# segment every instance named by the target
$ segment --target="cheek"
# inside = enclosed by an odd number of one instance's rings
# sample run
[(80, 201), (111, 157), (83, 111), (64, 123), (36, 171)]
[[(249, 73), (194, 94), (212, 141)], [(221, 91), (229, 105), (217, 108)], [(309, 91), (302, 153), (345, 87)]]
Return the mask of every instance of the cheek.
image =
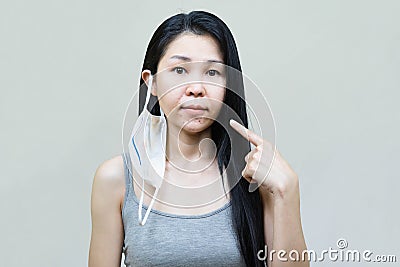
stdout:
[(173, 97), (172, 96), (167, 94), (160, 99), (159, 98), (159, 103), (160, 107), (163, 111), (167, 117), (173, 112), (175, 111), (174, 109), (176, 106), (178, 102), (178, 99)]
[(222, 102), (224, 100), (225, 92), (226, 94), (226, 89), (222, 87), (218, 86), (211, 86), (207, 88), (209, 97), (214, 100)]
[(160, 106), (164, 113), (168, 116), (169, 113), (171, 113), (178, 102), (179, 99), (177, 90), (171, 89), (171, 87), (169, 83), (168, 84), (168, 79), (165, 78), (163, 73), (161, 73), (156, 75), (155, 80), (156, 81), (153, 85), (153, 89), (154, 89), (158, 99), (159, 103)]
[(215, 88), (210, 95), (211, 104), (212, 106), (212, 110), (214, 115), (217, 116), (223, 105), (226, 105), (223, 103), (225, 94), (225, 89), (219, 88)]
[(178, 106), (180, 97), (181, 97), (182, 93), (180, 90), (174, 89), (170, 90), (161, 90), (157, 91), (160, 106), (164, 112), (167, 116), (172, 112), (172, 113), (176, 112), (176, 107)]

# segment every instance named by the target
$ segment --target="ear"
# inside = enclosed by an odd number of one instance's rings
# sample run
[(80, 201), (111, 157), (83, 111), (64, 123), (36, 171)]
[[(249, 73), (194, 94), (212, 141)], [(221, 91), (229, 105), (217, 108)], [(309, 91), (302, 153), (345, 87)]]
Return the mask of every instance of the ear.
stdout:
[[(142, 78), (145, 82), (148, 87), (149, 85), (149, 80), (151, 73), (151, 71), (147, 69), (142, 72)], [(156, 91), (157, 91), (156, 89), (154, 76), (153, 75), (152, 87), (151, 94), (155, 96), (157, 96)]]

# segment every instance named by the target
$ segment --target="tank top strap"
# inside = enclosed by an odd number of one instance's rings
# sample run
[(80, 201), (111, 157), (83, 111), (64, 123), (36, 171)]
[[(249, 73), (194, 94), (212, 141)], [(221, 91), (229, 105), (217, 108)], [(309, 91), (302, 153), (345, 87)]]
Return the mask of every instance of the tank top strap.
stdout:
[(124, 163), (124, 170), (126, 185), (130, 185), (131, 181), (131, 169), (132, 171), (131, 165), (131, 161), (129, 153), (121, 153), (122, 158)]
[(124, 215), (127, 204), (127, 203), (131, 194), (134, 194), (133, 186), (132, 170), (131, 165), (131, 161), (129, 153), (121, 153), (122, 158), (124, 167), (125, 185), (125, 192), (124, 201), (122, 209), (122, 215), (123, 213)]

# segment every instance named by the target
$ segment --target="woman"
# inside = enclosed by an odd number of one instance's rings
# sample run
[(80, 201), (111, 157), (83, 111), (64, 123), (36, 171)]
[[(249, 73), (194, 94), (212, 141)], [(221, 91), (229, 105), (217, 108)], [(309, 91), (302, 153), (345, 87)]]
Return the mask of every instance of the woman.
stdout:
[[(92, 233), (89, 256), (89, 267), (110, 266), (120, 266), (121, 252), (125, 252), (125, 265), (130, 266), (266, 266), (309, 266), (307, 261), (293, 261), (286, 254), (263, 260), (260, 253), (267, 247), (269, 252), (283, 250), (288, 253), (294, 249), (301, 254), (306, 248), (301, 225), (298, 177), (277, 151), (272, 169), (268, 172), (270, 159), (265, 151), (274, 149), (270, 143), (248, 130), (242, 77), (230, 77), (226, 82), (231, 90), (211, 90), (209, 85), (190, 83), (162, 96), (157, 88), (162, 80), (155, 75), (156, 85), (151, 91), (152, 97), (151, 114), (160, 115), (160, 108), (164, 112), (168, 126), (166, 154), (165, 179), (189, 187), (207, 184), (217, 176), (222, 178), (225, 171), (229, 181), (234, 177), (240, 177), (228, 193), (220, 188), (214, 192), (226, 195), (210, 204), (194, 208), (173, 207), (158, 201), (154, 204), (150, 221), (143, 226), (137, 223), (138, 198), (141, 190), (133, 180), (143, 181), (139, 177), (131, 178), (129, 155), (119, 155), (101, 164), (97, 170), (93, 182), (91, 206), (92, 218)], [(143, 65), (140, 84), (149, 84), (150, 75), (169, 69), (176, 75), (184, 75), (187, 71), (184, 65), (192, 62), (220, 62), (241, 73), (241, 68), (237, 49), (233, 36), (224, 22), (214, 15), (203, 11), (194, 11), (187, 14), (180, 14), (170, 17), (158, 27), (149, 43)], [(194, 100), (209, 100), (201, 110), (182, 104)], [(225, 118), (227, 107), (234, 111), (243, 125)], [(139, 113), (143, 112), (147, 86), (140, 90)], [(249, 192), (249, 182), (257, 182), (260, 186), (253, 192)], [(144, 197), (144, 208), (148, 207), (152, 197), (152, 193)], [(212, 69), (204, 73), (208, 77), (218, 75), (218, 70)], [(158, 199), (172, 195), (160, 188)], [(190, 172), (192, 166), (195, 170), (198, 166), (208, 166), (199, 172)], [(183, 172), (181, 166), (189, 166), (189, 171)], [(147, 192), (154, 192), (150, 187), (145, 187)], [(215, 145), (203, 141), (212, 140)]]

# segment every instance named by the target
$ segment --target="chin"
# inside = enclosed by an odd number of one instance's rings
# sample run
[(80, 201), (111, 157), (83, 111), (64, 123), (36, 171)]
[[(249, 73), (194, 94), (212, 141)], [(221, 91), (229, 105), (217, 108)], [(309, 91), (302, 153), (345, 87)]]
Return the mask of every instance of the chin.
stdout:
[(184, 131), (191, 134), (194, 134), (202, 132), (209, 128), (212, 125), (213, 121), (213, 120), (206, 118), (197, 118), (185, 123), (182, 127), (182, 131)]

